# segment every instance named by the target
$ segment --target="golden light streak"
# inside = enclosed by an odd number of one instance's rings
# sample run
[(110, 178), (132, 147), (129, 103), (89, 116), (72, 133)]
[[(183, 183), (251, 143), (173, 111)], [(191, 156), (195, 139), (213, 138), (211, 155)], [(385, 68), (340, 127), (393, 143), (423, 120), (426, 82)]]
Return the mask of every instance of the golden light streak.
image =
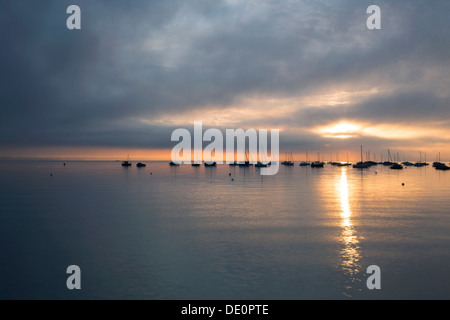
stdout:
[(347, 174), (347, 167), (343, 167), (342, 170), (340, 181), (338, 185), (337, 185), (340, 203), (340, 218), (341, 222), (340, 225), (342, 229), (341, 235), (341, 239), (345, 247), (340, 251), (341, 261), (341, 265), (345, 272), (349, 278), (346, 284), (346, 289), (351, 289), (360, 281), (357, 276), (360, 271), (361, 266), (359, 262), (361, 258), (359, 242), (352, 220), (352, 213), (349, 198), (349, 190)]

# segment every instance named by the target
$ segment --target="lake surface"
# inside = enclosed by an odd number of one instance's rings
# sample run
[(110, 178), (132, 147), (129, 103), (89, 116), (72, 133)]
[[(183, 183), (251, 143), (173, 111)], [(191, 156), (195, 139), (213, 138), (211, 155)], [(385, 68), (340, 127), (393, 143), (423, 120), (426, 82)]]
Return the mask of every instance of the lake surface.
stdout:
[[(146, 168), (122, 167), (120, 162), (67, 162), (65, 167), (62, 162), (0, 162), (0, 248), (2, 255), (0, 270), (0, 299), (450, 299), (450, 171), (440, 172), (431, 167), (394, 170), (379, 165), (365, 170), (327, 165), (323, 168), (281, 166), (277, 176), (261, 176), (257, 169), (220, 165), (215, 168), (185, 166), (171, 167), (165, 162), (148, 162)], [(66, 269), (70, 264), (81, 267), (81, 290), (68, 290)], [(381, 290), (369, 290), (366, 285), (367, 269), (372, 264), (381, 268)]]

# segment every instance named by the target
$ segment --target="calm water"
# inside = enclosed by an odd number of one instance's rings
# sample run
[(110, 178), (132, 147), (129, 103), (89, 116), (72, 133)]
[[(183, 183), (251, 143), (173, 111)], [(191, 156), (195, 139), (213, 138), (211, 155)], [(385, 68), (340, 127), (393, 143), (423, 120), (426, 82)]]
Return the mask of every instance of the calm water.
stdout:
[[(242, 168), (223, 165), (213, 168), (183, 166), (171, 167), (166, 163), (148, 163), (146, 168), (124, 168), (117, 162), (68, 162), (65, 167), (59, 162), (0, 162), (0, 251), (2, 255), (0, 269), (0, 298), (85, 299), (445, 299), (450, 299), (450, 172), (440, 172), (430, 168), (409, 168), (398, 172), (379, 165), (364, 171), (327, 165), (323, 168), (298, 167), (282, 167), (276, 176), (260, 176), (256, 168)], [(81, 290), (66, 289), (66, 267), (73, 264), (81, 266)], [(381, 268), (381, 290), (370, 290), (366, 288), (367, 267), (374, 264)]]

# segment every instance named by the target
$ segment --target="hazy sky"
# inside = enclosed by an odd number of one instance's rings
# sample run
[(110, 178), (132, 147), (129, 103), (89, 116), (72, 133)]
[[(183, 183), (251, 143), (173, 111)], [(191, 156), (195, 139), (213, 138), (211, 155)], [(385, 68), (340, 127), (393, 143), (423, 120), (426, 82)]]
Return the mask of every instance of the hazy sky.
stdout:
[[(134, 150), (151, 157), (157, 149), (171, 149), (175, 143), (170, 141), (171, 131), (180, 127), (192, 129), (194, 120), (202, 120), (205, 127), (280, 129), (281, 150), (295, 152), (359, 152), (360, 144), (378, 155), (389, 148), (417, 160), (419, 150), (427, 152), (431, 160), (440, 151), (442, 157), (450, 158), (450, 1), (398, 1), (331, 0), (327, 1), (262, 0), (98, 1), (42, 1), (0, 0), (0, 146), (0, 156), (62, 156), (66, 157), (101, 156), (119, 157)], [(371, 3), (381, 7), (381, 30), (368, 30), (366, 9)], [(81, 9), (81, 30), (68, 30), (66, 7), (76, 3)]]

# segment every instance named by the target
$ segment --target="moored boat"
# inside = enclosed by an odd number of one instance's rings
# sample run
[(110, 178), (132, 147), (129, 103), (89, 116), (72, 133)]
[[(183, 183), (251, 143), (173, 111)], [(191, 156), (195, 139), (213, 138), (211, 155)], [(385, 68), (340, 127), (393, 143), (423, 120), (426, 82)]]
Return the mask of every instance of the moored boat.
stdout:
[(390, 165), (390, 169), (398, 169), (396, 170), (400, 169), (403, 169), (403, 166), (401, 164), (395, 163), (391, 166)]
[(122, 162), (122, 166), (127, 167), (131, 166), (133, 164), (129, 161), (129, 159), (130, 161), (129, 156), (128, 154), (127, 160)]
[(353, 168), (363, 169), (365, 168), (369, 168), (369, 164), (368, 163), (363, 161), (363, 157), (362, 146), (361, 147), (361, 161), (355, 164), (353, 164)]
[(311, 167), (314, 168), (324, 167), (324, 162), (319, 161), (315, 161), (311, 163)]

